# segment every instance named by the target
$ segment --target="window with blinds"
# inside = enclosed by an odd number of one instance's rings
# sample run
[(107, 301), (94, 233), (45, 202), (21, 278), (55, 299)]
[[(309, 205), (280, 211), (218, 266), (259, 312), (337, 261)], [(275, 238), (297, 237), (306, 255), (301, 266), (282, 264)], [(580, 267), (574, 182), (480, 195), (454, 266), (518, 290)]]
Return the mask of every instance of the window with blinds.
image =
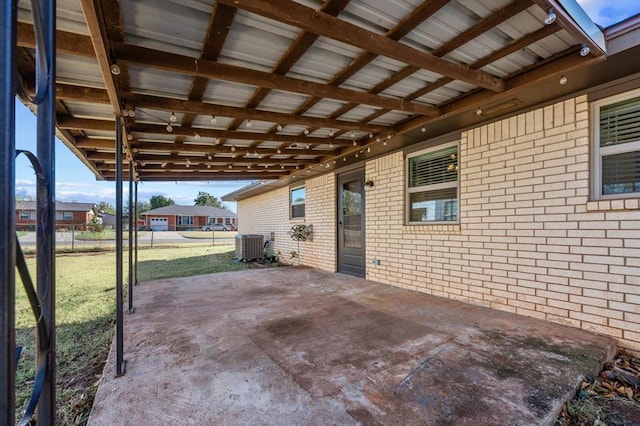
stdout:
[(458, 143), (452, 143), (423, 151), (410, 155), (407, 159), (407, 223), (457, 222), (458, 218)]
[(595, 104), (595, 115), (597, 125), (595, 129), (596, 140), (595, 149), (596, 156), (595, 163), (595, 190), (596, 198), (614, 198), (627, 197), (631, 194), (640, 194), (640, 92), (636, 91), (623, 95), (605, 99)]

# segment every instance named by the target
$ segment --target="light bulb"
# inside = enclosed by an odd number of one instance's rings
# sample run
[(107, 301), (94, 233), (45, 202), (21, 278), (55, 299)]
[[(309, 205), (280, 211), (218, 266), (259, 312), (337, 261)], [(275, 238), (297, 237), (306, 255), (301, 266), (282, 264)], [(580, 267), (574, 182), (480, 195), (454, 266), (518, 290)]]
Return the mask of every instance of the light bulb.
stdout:
[(303, 133), (306, 135), (310, 135), (308, 134), (310, 133), (308, 129), (304, 129)]
[(368, 137), (371, 139), (372, 137), (373, 139), (373, 133), (369, 133)]
[(277, 151), (277, 154), (281, 154), (281, 149), (277, 149), (276, 153)]
[(128, 111), (128, 116), (132, 118), (135, 118), (136, 114), (135, 109), (131, 109), (129, 110)]
[(552, 8), (551, 8), (548, 10), (548, 14), (545, 16), (544, 20), (544, 24), (546, 25), (550, 25), (554, 23), (556, 21), (557, 17)]
[(212, 115), (211, 118), (211, 124), (215, 124), (217, 123), (217, 119), (216, 117)]
[(251, 128), (252, 126), (252, 122), (251, 120), (247, 120), (246, 125), (247, 128)]
[(232, 169), (232, 165), (228, 165), (228, 169)]
[(131, 141), (132, 139), (133, 141), (133, 135), (130, 133), (128, 133), (127, 136), (127, 140)]
[(121, 71), (120, 67), (116, 64), (112, 64), (110, 67), (110, 71), (113, 75), (117, 76), (120, 75)]
[(278, 123), (276, 127), (277, 131), (281, 131), (283, 127), (281, 127), (283, 126), (279, 124)]
[(172, 112), (169, 118), (170, 118), (170, 122), (175, 123), (177, 121), (177, 117), (174, 112)]
[(335, 133), (332, 129), (329, 133), (329, 137), (333, 138), (335, 135)]
[(212, 160), (212, 155), (208, 155), (207, 159), (208, 157), (208, 160)]
[(168, 123), (166, 127), (167, 132), (172, 132), (173, 130), (173, 126), (172, 128), (171, 124)]
[(421, 132), (424, 132), (422, 133), (426, 132), (426, 129), (423, 125), (421, 128)]
[(194, 137), (197, 141), (198, 140), (200, 139), (200, 134), (196, 133), (195, 132)]
[(475, 113), (477, 116), (481, 116), (483, 114), (483, 110), (479, 107), (478, 107)]
[(352, 143), (353, 146), (357, 146), (357, 143), (354, 139)]
[(218, 145), (220, 143), (220, 139), (219, 138), (215, 138), (214, 140), (214, 144)]
[(559, 81), (560, 86), (561, 85), (565, 85), (568, 81), (568, 79), (564, 76), (562, 76)]
[(585, 57), (590, 54), (590, 50), (589, 46), (583, 44), (581, 49), (580, 50), (580, 56)]
[(207, 164), (207, 168), (210, 169), (211, 168), (211, 164)]
[(235, 146), (232, 145), (231, 147), (231, 151), (234, 152), (235, 152), (236, 149)]

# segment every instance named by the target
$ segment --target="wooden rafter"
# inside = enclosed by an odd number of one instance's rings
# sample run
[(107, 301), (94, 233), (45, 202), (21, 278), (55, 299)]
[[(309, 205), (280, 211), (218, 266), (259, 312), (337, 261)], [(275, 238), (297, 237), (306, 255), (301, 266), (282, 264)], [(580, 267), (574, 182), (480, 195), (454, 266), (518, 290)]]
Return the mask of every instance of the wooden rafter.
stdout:
[[(117, 84), (111, 71), (110, 48), (106, 34), (105, 24), (102, 18), (103, 15), (97, 2), (93, 0), (80, 0), (80, 2), (91, 40), (96, 59), (98, 63), (106, 88), (113, 113), (116, 118), (116, 121), (120, 121), (121, 113), (121, 103), (118, 94)], [(128, 156), (132, 159), (132, 153), (128, 141), (125, 139), (116, 143), (121, 144), (125, 147)], [(113, 124), (110, 131), (115, 129)]]
[(257, 0), (218, 0), (223, 3), (231, 5), (265, 17), (289, 24), (317, 34), (349, 44), (374, 53), (443, 75), (448, 75), (465, 82), (495, 91), (502, 91), (505, 87), (501, 80), (489, 74), (472, 70), (467, 67), (420, 51), (381, 35), (300, 4), (290, 0), (272, 0), (268, 2)]
[(276, 75), (266, 72), (225, 64), (203, 60), (196, 63), (189, 57), (126, 44), (119, 44), (113, 47), (118, 61), (134, 63), (162, 70), (194, 76), (201, 76), (255, 86), (292, 92), (311, 96), (315, 96), (357, 103), (413, 113), (421, 115), (439, 115), (438, 109), (428, 105), (417, 103), (408, 103), (394, 98), (378, 96), (363, 92), (336, 87), (330, 87), (324, 84), (296, 78)]

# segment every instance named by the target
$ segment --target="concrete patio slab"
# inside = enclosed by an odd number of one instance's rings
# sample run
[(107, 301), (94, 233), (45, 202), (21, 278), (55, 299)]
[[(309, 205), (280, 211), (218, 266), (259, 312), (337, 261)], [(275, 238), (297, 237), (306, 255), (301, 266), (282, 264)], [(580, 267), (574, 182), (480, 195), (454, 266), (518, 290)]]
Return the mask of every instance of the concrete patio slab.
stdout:
[(387, 286), (357, 278), (303, 267), (286, 267), (243, 271), (141, 283), (135, 290), (136, 313), (125, 316), (125, 358), (128, 367), (124, 377), (115, 378), (114, 350), (110, 355), (89, 421), (90, 425), (191, 424), (274, 424), (331, 424), (524, 425), (553, 424), (563, 402), (571, 396), (583, 376), (599, 372), (603, 362), (615, 355), (615, 341), (576, 329)]

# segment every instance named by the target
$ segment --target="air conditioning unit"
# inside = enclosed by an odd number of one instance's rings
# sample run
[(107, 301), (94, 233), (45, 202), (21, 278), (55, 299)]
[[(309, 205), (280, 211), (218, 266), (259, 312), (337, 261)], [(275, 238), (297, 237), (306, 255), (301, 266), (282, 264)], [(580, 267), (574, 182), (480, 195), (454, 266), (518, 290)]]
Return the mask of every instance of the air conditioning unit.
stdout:
[(264, 236), (256, 234), (242, 234), (240, 235), (236, 235), (235, 244), (235, 258), (236, 258), (242, 261), (249, 261), (263, 257), (264, 245)]

